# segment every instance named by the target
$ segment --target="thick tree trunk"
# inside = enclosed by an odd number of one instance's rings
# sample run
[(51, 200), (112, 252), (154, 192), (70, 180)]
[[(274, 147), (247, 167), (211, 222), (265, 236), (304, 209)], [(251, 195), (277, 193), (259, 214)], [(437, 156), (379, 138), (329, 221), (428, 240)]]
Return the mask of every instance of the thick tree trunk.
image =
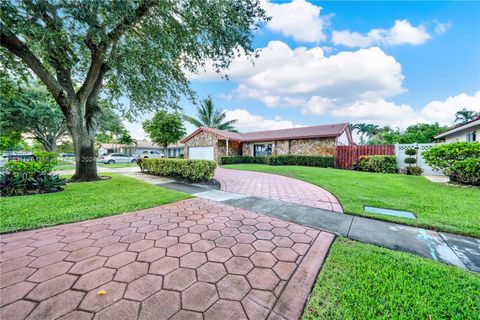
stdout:
[(70, 118), (67, 122), (68, 126), (71, 135), (74, 148), (76, 166), (75, 173), (71, 179), (75, 181), (92, 181), (100, 179), (97, 173), (96, 159), (94, 151), (94, 144), (96, 129), (87, 127), (86, 120), (81, 111), (83, 108), (75, 106)]
[(89, 137), (89, 135), (82, 132), (77, 132), (79, 133), (72, 134), (72, 138), (74, 147), (76, 167), (75, 172), (71, 179), (77, 181), (90, 181), (99, 179), (97, 172), (96, 162), (96, 158), (94, 152), (94, 138)]

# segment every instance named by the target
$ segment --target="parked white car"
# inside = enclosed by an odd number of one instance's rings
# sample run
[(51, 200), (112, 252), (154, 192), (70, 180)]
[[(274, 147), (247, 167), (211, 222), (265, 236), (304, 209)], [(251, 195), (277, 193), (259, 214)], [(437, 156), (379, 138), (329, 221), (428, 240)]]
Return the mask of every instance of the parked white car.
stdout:
[(128, 156), (127, 154), (119, 153), (112, 153), (108, 154), (105, 154), (99, 157), (98, 162), (106, 164), (125, 163), (134, 163), (138, 160), (134, 157)]
[(155, 150), (145, 150), (141, 153), (135, 154), (139, 157), (137, 158), (163, 158), (164, 156), (163, 152)]

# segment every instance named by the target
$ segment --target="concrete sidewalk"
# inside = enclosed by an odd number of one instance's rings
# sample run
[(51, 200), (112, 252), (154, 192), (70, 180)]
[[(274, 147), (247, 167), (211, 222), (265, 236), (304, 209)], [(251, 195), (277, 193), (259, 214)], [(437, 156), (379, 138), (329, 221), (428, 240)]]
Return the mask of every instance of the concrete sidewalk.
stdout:
[(211, 189), (205, 186), (175, 182), (164, 178), (140, 174), (129, 174), (129, 175), (154, 184), (167, 188), (191, 194), (195, 196), (221, 202), (236, 207), (263, 214), (333, 233), (337, 235), (399, 251), (410, 253), (437, 261), (480, 273), (480, 239), (473, 238), (388, 222), (339, 213), (332, 211), (291, 203), (275, 199), (270, 199)]

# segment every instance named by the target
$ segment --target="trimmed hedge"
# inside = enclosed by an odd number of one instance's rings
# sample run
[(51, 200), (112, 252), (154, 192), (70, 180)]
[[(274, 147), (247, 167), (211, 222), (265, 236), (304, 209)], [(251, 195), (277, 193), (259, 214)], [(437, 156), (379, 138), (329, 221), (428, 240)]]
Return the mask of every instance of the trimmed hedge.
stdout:
[(476, 142), (456, 142), (436, 145), (422, 153), (425, 162), (433, 168), (441, 171), (450, 177), (454, 181), (461, 183), (473, 185), (480, 185), (480, 143)]
[(392, 155), (374, 155), (370, 156), (361, 156), (357, 165), (356, 168), (361, 171), (371, 172), (386, 173), (397, 173), (398, 169), (396, 161), (396, 157)]
[(192, 181), (207, 181), (213, 178), (217, 162), (209, 160), (174, 159), (168, 158), (149, 158), (145, 159), (139, 159), (138, 163), (143, 173), (145, 171), (152, 174), (156, 174), (169, 177), (180, 177)]
[(259, 157), (245, 156), (239, 156), (221, 157), (221, 164), (255, 163), (260, 164), (265, 164), (274, 166), (283, 165), (305, 166), (326, 167), (335, 167), (335, 157), (329, 156), (317, 156), (295, 155), (274, 155), (272, 156), (263, 156)]

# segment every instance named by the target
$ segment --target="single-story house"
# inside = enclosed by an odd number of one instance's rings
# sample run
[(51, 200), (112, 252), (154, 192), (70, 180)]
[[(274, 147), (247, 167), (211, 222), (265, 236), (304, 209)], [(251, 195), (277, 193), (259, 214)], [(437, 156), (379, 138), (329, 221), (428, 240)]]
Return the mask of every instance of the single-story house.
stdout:
[[(133, 144), (125, 147), (125, 153), (131, 156), (140, 156), (144, 154), (149, 154), (150, 152), (154, 152), (158, 153), (159, 151), (163, 156), (164, 150), (163, 146), (160, 146), (150, 141), (146, 140), (138, 140)], [(178, 157), (183, 156), (184, 148), (183, 144), (178, 143), (176, 144), (170, 144), (167, 148), (168, 152), (167, 157)]]
[(233, 156), (237, 155), (252, 156), (281, 155), (295, 154), (300, 155), (312, 155), (331, 156), (335, 155), (335, 147), (338, 145), (349, 145), (353, 144), (351, 131), (348, 123), (342, 123), (338, 124), (323, 125), (264, 131), (241, 133), (237, 133), (215, 129), (202, 127), (196, 130), (181, 141), (185, 146), (185, 158), (196, 159), (206, 159), (219, 161), (222, 156)]
[(447, 142), (476, 142), (480, 141), (480, 115), (475, 119), (460, 125), (455, 126), (439, 134), (434, 137), (436, 139), (443, 139)]
[(100, 156), (109, 153), (126, 153), (126, 145), (122, 144), (103, 143), (99, 145), (98, 150), (98, 155)]

